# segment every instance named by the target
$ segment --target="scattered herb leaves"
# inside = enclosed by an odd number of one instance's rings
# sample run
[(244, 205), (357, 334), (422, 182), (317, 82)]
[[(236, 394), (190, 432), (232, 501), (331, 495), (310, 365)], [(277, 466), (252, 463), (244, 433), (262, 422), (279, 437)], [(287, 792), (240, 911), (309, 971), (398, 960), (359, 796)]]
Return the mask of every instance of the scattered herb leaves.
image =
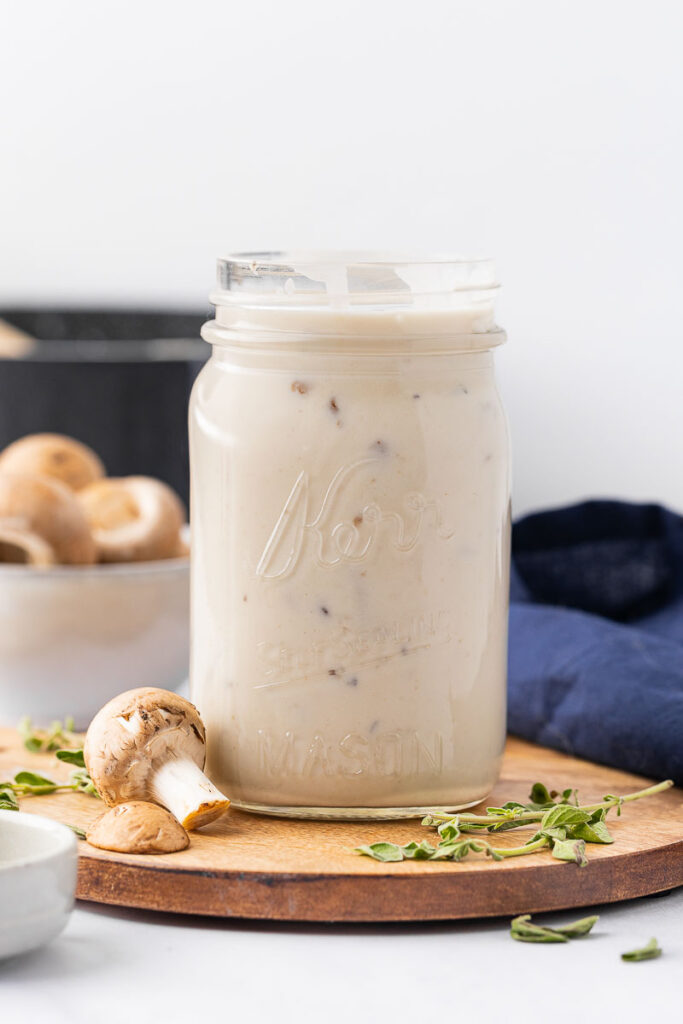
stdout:
[(511, 923), (510, 933), (511, 937), (517, 941), (540, 943), (565, 943), (569, 941), (567, 937), (558, 932), (551, 929), (536, 925), (531, 922), (531, 915), (526, 914), (515, 918)]
[(587, 935), (591, 930), (599, 918), (595, 916), (587, 917), (561, 927), (553, 928), (537, 925), (531, 922), (531, 915), (526, 914), (515, 918), (511, 923), (510, 935), (515, 940), (525, 942), (552, 943), (564, 942)]
[(23, 740), (25, 748), (33, 753), (51, 752), (66, 748), (70, 749), (79, 746), (80, 740), (74, 729), (74, 719), (68, 715), (63, 722), (55, 721), (46, 729), (33, 727), (30, 717), (26, 716), (20, 720), (17, 728)]

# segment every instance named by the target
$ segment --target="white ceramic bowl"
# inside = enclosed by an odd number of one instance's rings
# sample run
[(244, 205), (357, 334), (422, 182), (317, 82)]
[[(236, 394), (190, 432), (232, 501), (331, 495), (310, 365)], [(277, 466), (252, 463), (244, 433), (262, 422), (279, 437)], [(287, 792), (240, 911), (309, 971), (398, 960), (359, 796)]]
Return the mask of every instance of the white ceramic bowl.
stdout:
[(77, 728), (86, 728), (96, 711), (113, 696), (129, 688), (147, 685), (175, 690), (187, 677), (189, 657), (189, 558), (148, 563), (63, 567), (41, 569), (20, 565), (0, 565), (0, 724), (14, 726), (23, 715), (29, 715), (37, 725), (73, 715)]
[(66, 924), (74, 903), (77, 869), (77, 841), (75, 835), (65, 826), (46, 818), (16, 811), (0, 811), (0, 959), (28, 951), (49, 941), (61, 932)]

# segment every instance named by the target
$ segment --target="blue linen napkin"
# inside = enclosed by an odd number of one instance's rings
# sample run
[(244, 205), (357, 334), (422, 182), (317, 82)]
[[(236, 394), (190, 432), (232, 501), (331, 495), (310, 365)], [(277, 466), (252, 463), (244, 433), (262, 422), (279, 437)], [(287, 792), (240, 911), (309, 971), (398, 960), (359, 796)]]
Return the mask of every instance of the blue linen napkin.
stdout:
[(656, 779), (671, 778), (683, 786), (683, 517), (661, 507), (600, 500), (530, 515), (516, 522), (513, 529), (509, 660), (508, 723), (511, 733), (565, 752)]

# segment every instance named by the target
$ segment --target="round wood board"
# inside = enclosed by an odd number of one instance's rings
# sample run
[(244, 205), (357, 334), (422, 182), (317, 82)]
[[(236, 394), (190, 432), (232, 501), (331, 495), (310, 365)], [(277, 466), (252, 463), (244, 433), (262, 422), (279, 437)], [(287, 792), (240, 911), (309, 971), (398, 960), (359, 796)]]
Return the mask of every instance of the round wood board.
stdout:
[[(588, 847), (590, 864), (585, 868), (555, 860), (546, 853), (499, 862), (473, 856), (460, 863), (436, 862), (379, 863), (353, 853), (354, 846), (386, 839), (402, 844), (434, 835), (417, 821), (336, 823), (283, 820), (231, 811), (220, 821), (192, 835), (188, 850), (163, 856), (124, 855), (101, 851), (81, 842), (77, 894), (80, 899), (137, 908), (215, 916), (325, 922), (369, 922), (459, 919), (546, 911), (616, 901), (664, 891), (683, 884), (683, 791), (676, 789), (626, 806), (621, 817), (612, 812), (609, 819), (614, 845)], [(500, 781), (486, 802), (495, 806), (508, 799), (527, 800), (532, 782), (541, 781), (551, 788), (579, 787), (582, 802), (600, 800), (605, 793), (627, 793), (648, 785), (646, 780), (510, 738)], [(22, 799), (22, 809), (85, 828), (103, 811), (97, 798), (69, 793)], [(0, 728), (0, 780), (25, 767), (56, 779), (68, 776), (70, 769), (51, 756), (26, 752), (14, 731)], [(496, 845), (519, 845), (522, 831), (497, 835)]]

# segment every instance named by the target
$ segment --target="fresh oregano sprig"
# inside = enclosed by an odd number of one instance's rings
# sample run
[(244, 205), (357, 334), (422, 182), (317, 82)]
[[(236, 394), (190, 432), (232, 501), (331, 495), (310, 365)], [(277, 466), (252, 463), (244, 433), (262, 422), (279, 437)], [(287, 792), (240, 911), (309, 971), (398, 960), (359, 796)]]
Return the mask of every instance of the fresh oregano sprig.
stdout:
[(99, 794), (86, 768), (83, 749), (79, 744), (81, 739), (75, 731), (73, 718), (67, 716), (63, 722), (55, 721), (47, 730), (33, 728), (30, 718), (25, 716), (17, 727), (27, 749), (35, 753), (53, 752), (59, 760), (74, 766), (67, 782), (62, 783), (30, 771), (19, 771), (10, 781), (0, 781), (0, 810), (19, 810), (19, 797), (44, 795), (57, 792), (70, 791), (85, 793), (99, 798)]
[[(441, 812), (432, 812), (424, 818), (422, 824), (436, 829), (440, 842), (435, 846), (426, 841), (400, 846), (386, 841), (357, 847), (356, 852), (382, 862), (396, 862), (413, 859), (462, 861), (469, 853), (483, 853), (495, 860), (528, 855), (548, 849), (556, 859), (573, 862), (582, 867), (587, 866), (586, 843), (608, 844), (614, 842), (605, 822), (606, 815), (614, 808), (619, 815), (623, 804), (654, 795), (671, 787), (674, 782), (667, 780), (639, 791), (621, 796), (609, 794), (598, 804), (578, 805), (577, 790), (567, 789), (560, 793), (550, 791), (541, 783), (534, 783), (527, 805), (512, 800), (499, 807), (488, 807), (484, 815), (465, 813), (451, 815)], [(468, 834), (494, 833), (532, 825), (538, 826), (536, 833), (522, 846), (505, 848), (495, 847), (483, 837), (475, 841), (464, 837)]]
[(17, 772), (11, 781), (0, 782), (0, 809), (19, 810), (18, 797), (29, 796), (39, 796), (57, 792), (69, 791), (80, 792), (97, 797), (99, 794), (84, 764), (82, 749), (78, 751), (59, 751), (57, 755), (66, 754), (59, 759), (76, 765), (67, 782), (62, 783), (36, 773), (24, 770)]

